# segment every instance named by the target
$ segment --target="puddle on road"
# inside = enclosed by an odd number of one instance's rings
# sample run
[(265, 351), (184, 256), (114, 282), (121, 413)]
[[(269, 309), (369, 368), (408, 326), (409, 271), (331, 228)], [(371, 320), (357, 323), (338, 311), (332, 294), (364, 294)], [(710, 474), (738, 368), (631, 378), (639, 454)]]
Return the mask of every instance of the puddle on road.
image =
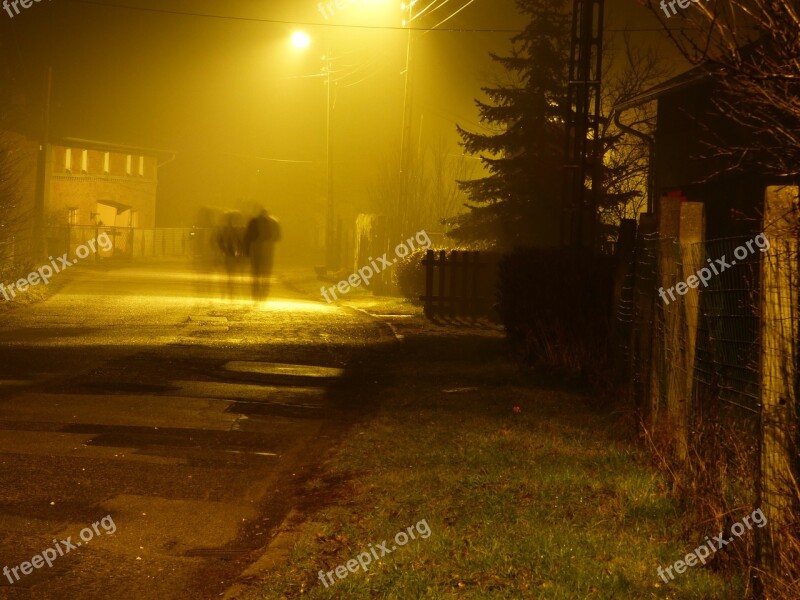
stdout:
[(171, 382), (175, 387), (174, 395), (178, 395), (194, 397), (204, 397), (242, 401), (258, 401), (311, 408), (321, 408), (321, 404), (317, 402), (307, 402), (311, 400), (322, 400), (325, 395), (325, 389), (321, 387), (275, 386), (252, 384), (244, 384), (209, 381), (177, 380)]
[(325, 367), (320, 366), (252, 361), (232, 361), (225, 364), (223, 368), (229, 371), (244, 373), (250, 373), (270, 375), (283, 375), (313, 378), (338, 378), (343, 376), (344, 370), (339, 368)]
[(190, 315), (188, 321), (190, 322), (203, 324), (220, 325), (227, 325), (229, 320), (225, 317), (220, 316), (198, 315)]

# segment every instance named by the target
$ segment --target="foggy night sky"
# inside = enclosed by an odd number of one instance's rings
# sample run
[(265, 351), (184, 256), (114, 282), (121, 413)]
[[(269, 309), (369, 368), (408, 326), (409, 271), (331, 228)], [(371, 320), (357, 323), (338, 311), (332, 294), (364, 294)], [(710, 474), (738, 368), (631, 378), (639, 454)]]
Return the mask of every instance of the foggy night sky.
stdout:
[[(358, 209), (366, 206), (374, 171), (397, 155), (401, 131), (406, 31), (388, 29), (337, 27), (331, 25), (366, 25), (399, 26), (403, 16), (397, 3), (373, 0), (370, 9), (355, 1), (326, 21), (313, 0), (100, 0), (90, 3), (56, 0), (35, 4), (12, 19), (0, 11), (0, 39), (5, 56), (33, 111), (41, 111), (46, 64), (53, 64), (52, 136), (78, 137), (173, 150), (178, 158), (160, 170), (158, 226), (189, 225), (195, 208), (202, 204), (226, 206), (238, 198), (252, 198), (270, 205), (320, 204), (325, 193), (325, 84), (319, 75), (329, 45), (338, 81), (332, 131), (336, 197)], [(478, 117), (472, 101), (491, 80), (495, 68), (487, 52), (507, 53), (511, 33), (435, 32), (420, 37), (415, 45), (413, 120), (413, 140), (425, 146), (444, 139), (454, 154), (460, 154), (454, 123), (475, 129)], [(521, 29), (526, 22), (516, 13), (513, 0), (478, 0), (442, 27)], [(606, 28), (658, 28), (657, 20), (634, 0), (606, 0)], [(208, 18), (132, 10), (102, 5), (118, 4), (187, 12), (310, 23), (299, 25)], [(633, 44), (656, 44), (660, 51), (675, 57), (662, 32), (632, 32)], [(300, 53), (289, 45), (289, 36), (299, 28), (312, 36), (312, 47)], [(420, 28), (434, 25), (467, 1), (461, 0), (416, 23)], [(606, 42), (618, 39), (621, 33), (608, 33)]]

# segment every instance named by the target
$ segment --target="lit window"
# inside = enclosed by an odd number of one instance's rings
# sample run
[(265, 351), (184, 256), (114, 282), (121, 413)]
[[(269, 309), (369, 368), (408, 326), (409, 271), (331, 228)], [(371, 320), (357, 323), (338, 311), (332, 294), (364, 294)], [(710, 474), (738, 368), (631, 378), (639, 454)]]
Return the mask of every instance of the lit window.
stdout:
[(127, 154), (126, 159), (126, 175), (131, 175), (132, 171), (132, 156)]
[(72, 150), (68, 147), (65, 151), (65, 171), (67, 172), (71, 172), (72, 168)]
[(140, 156), (139, 159), (139, 166), (138, 168), (139, 176), (143, 177), (144, 175), (144, 156)]
[(105, 174), (109, 174), (110, 168), (110, 154), (111, 153), (107, 152), (104, 155), (104, 165), (103, 169)]
[(88, 150), (82, 150), (81, 159), (81, 172), (83, 173), (87, 173), (88, 171)]
[(72, 226), (77, 226), (79, 223), (79, 208), (68, 208), (68, 224)]

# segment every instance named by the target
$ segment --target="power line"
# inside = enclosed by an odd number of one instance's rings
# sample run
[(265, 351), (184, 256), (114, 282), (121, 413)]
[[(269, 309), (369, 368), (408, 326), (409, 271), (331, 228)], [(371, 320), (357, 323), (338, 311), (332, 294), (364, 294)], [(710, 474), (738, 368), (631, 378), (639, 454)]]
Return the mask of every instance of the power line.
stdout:
[[(366, 25), (342, 24), (284, 20), (252, 17), (244, 17), (185, 11), (179, 11), (160, 8), (154, 8), (102, 2), (98, 0), (67, 0), (76, 4), (82, 4), (144, 12), (234, 21), (276, 24), (299, 26), (354, 29), (398, 31), (429, 31), (460, 33), (508, 33), (517, 34), (522, 33), (522, 29), (490, 28), (455, 28), (415, 27)], [(664, 27), (631, 29), (627, 28), (606, 28), (605, 32), (620, 32), (629, 33), (665, 31)], [(697, 30), (697, 28), (675, 28), (668, 31), (688, 31)]]
[[(423, 16), (430, 8), (434, 4), (440, 0), (432, 0), (432, 2), (411, 18), (408, 22), (412, 22)], [(430, 11), (430, 15), (440, 9), (447, 4), (451, 0), (443, 0)]]
[(299, 164), (324, 164), (324, 161), (297, 160), (289, 159), (283, 159), (250, 155), (231, 153), (222, 153), (223, 156), (263, 161), (268, 162)]
[[(438, 0), (431, 0), (431, 2), (417, 13), (416, 15), (412, 16), (409, 20), (409, 22), (412, 22), (420, 17), (428, 11), (433, 5), (437, 3)], [(446, 2), (449, 0), (443, 0)]]
[[(98, 0), (68, 0), (73, 3), (83, 4), (153, 13), (237, 21), (317, 27), (361, 29), (407, 31), (409, 27), (395, 26), (359, 25), (311, 22), (249, 17), (244, 17), (185, 11), (179, 11), (160, 8), (153, 8), (102, 2)], [(493, 33), (519, 33), (519, 29), (448, 28), (450, 29), (438, 29), (437, 31)], [(427, 31), (434, 29), (419, 27), (412, 30)]]
[(437, 29), (438, 27), (451, 19), (467, 8), (469, 6), (475, 2), (475, 0), (469, 0), (463, 6), (441, 21), (431, 29)]

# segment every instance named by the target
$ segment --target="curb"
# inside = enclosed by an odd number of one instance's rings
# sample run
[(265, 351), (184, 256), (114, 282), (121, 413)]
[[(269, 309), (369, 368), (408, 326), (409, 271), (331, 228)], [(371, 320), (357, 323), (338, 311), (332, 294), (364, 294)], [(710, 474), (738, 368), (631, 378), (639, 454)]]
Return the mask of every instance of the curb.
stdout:
[(264, 550), (261, 556), (238, 576), (236, 581), (228, 589), (223, 596), (223, 600), (234, 600), (240, 598), (243, 593), (250, 590), (253, 584), (257, 583), (259, 577), (262, 573), (285, 565), (288, 561), (290, 553), (299, 535), (296, 527), (304, 521), (302, 514), (295, 509), (291, 509), (289, 513), (277, 528), (277, 532)]

